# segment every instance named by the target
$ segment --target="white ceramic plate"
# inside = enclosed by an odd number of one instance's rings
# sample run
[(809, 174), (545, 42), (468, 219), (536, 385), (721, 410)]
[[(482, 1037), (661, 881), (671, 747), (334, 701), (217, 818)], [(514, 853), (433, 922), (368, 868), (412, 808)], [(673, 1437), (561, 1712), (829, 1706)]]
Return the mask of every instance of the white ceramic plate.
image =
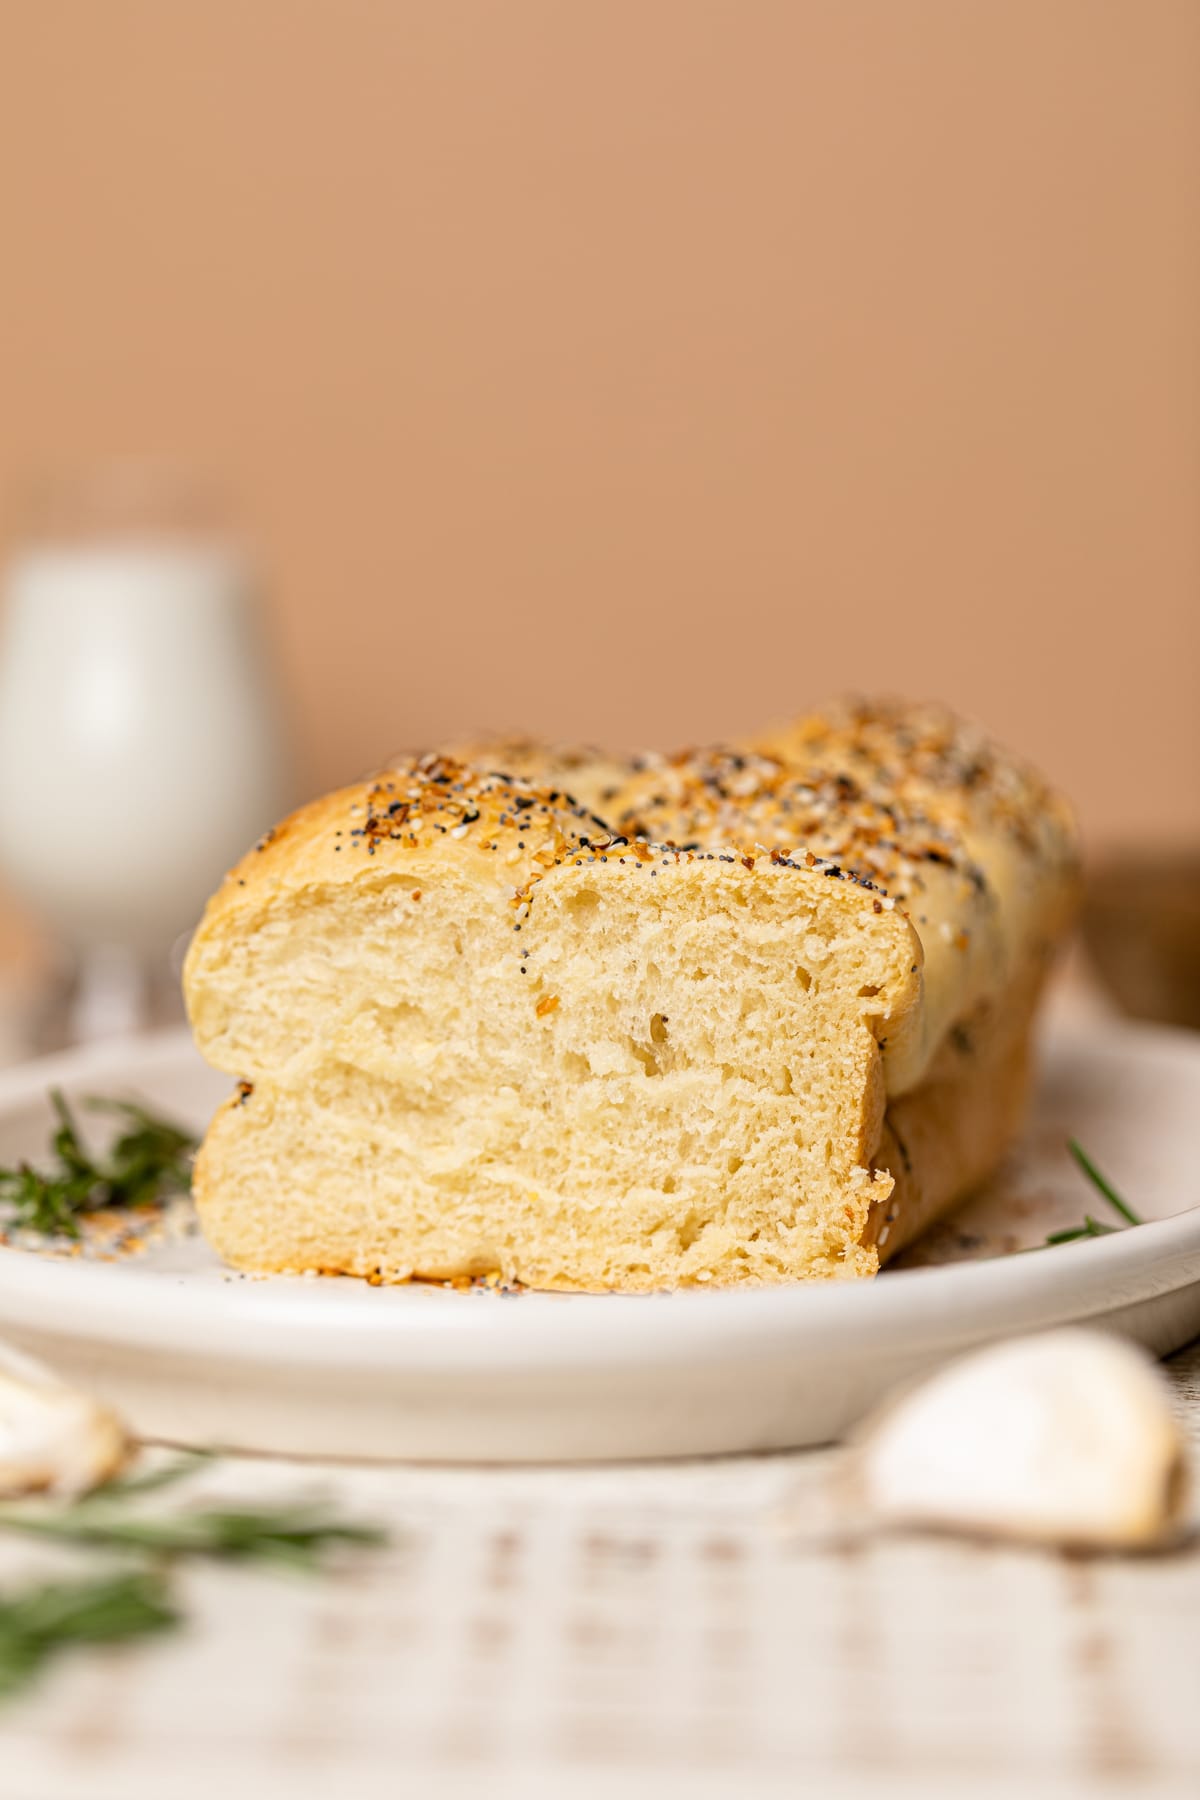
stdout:
[[(925, 1243), (907, 1266), (869, 1282), (640, 1297), (446, 1291), (435, 1287), (375, 1288), (359, 1281), (235, 1277), (198, 1240), (175, 1241), (134, 1260), (99, 1262), (0, 1248), (0, 1335), (109, 1397), (147, 1437), (303, 1454), (463, 1460), (585, 1459), (757, 1451), (834, 1439), (896, 1384), (953, 1353), (1009, 1333), (1086, 1320), (1107, 1325), (1166, 1355), (1200, 1333), (1200, 1217), (1193, 1155), (1200, 1100), (1200, 1037), (1143, 1028), (1104, 1026), (1048, 1043), (1036, 1104), (1020, 1150), (1002, 1180)], [(0, 1163), (41, 1153), (48, 1138), (47, 1090), (135, 1095), (200, 1126), (229, 1086), (200, 1062), (185, 1034), (169, 1034), (48, 1060), (0, 1075)], [(1118, 1234), (1022, 1256), (1005, 1253), (1104, 1207), (1065, 1155), (1065, 1138), (1075, 1133), (1151, 1223)]]

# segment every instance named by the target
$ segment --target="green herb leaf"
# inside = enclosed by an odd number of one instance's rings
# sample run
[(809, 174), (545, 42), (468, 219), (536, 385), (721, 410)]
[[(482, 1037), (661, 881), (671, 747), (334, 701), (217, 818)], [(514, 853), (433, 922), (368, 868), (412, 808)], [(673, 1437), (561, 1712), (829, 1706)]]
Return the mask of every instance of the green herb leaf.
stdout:
[(103, 1208), (140, 1209), (188, 1190), (196, 1139), (181, 1126), (152, 1114), (139, 1105), (122, 1100), (90, 1099), (84, 1103), (91, 1110), (113, 1114), (123, 1122), (105, 1158), (94, 1156), (85, 1145), (70, 1106), (61, 1092), (54, 1089), (49, 1096), (57, 1122), (51, 1145), (55, 1165), (40, 1171), (25, 1161), (15, 1167), (0, 1167), (0, 1205), (14, 1224), (49, 1235), (78, 1237), (80, 1216)]
[[(1138, 1225), (1144, 1222), (1120, 1195), (1100, 1171), (1075, 1139), (1069, 1139), (1067, 1148), (1080, 1169), (1101, 1195), (1128, 1225)], [(1082, 1225), (1059, 1230), (1047, 1236), (1044, 1247), (1050, 1247), (1085, 1238), (1108, 1235), (1121, 1228), (1097, 1220), (1090, 1215), (1086, 1215)]]
[(118, 1477), (67, 1505), (38, 1500), (0, 1504), (0, 1529), (111, 1553), (134, 1565), (115, 1576), (45, 1584), (0, 1596), (0, 1703), (26, 1686), (48, 1660), (71, 1645), (117, 1641), (167, 1629), (181, 1620), (167, 1584), (168, 1571), (177, 1559), (191, 1556), (313, 1570), (326, 1552), (340, 1546), (369, 1547), (387, 1543), (387, 1533), (377, 1527), (344, 1522), (318, 1503), (269, 1508), (201, 1507), (158, 1515), (147, 1514), (137, 1503), (144, 1497), (188, 1476), (210, 1459), (197, 1452), (140, 1476)]
[(92, 1547), (143, 1553), (156, 1559), (201, 1556), (238, 1561), (283, 1562), (312, 1566), (325, 1551), (339, 1545), (376, 1546), (386, 1543), (386, 1533), (373, 1526), (345, 1523), (320, 1504), (312, 1503), (277, 1508), (197, 1507), (150, 1515), (135, 1502), (191, 1476), (211, 1459), (205, 1452), (191, 1453), (141, 1475), (119, 1476), (66, 1505), (39, 1500), (0, 1503), (0, 1529)]
[(172, 1486), (196, 1473), (198, 1469), (212, 1462), (217, 1452), (201, 1449), (185, 1451), (172, 1461), (145, 1472), (128, 1475), (117, 1474), (75, 1501), (75, 1508), (137, 1497)]
[(1126, 1223), (1136, 1226), (1144, 1222), (1120, 1195), (1092, 1161), (1074, 1138), (1068, 1141), (1068, 1150), (1086, 1177)]
[(0, 1595), (0, 1704), (27, 1686), (53, 1657), (75, 1645), (122, 1642), (175, 1628), (181, 1619), (160, 1573), (138, 1570), (115, 1575), (36, 1584)]
[(1109, 1235), (1118, 1229), (1098, 1221), (1089, 1215), (1085, 1215), (1085, 1221), (1081, 1226), (1069, 1228), (1050, 1234), (1046, 1240), (1047, 1245), (1053, 1245), (1087, 1237)]
[(387, 1535), (375, 1527), (342, 1522), (318, 1505), (265, 1509), (212, 1508), (176, 1512), (157, 1517), (128, 1514), (103, 1502), (99, 1494), (60, 1511), (25, 1505), (0, 1506), (0, 1527), (39, 1537), (94, 1547), (141, 1552), (159, 1559), (199, 1555), (229, 1561), (254, 1561), (312, 1567), (334, 1545), (380, 1546)]

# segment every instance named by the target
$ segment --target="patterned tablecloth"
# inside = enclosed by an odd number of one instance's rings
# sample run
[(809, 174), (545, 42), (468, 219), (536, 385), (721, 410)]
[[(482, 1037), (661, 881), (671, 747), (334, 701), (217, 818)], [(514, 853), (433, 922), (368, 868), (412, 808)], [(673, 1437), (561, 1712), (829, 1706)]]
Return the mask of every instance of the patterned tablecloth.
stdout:
[[(217, 1464), (199, 1479), (213, 1494), (267, 1501), (319, 1490), (350, 1512), (391, 1525), (393, 1545), (318, 1578), (221, 1567), (190, 1570), (184, 1585), (193, 1623), (181, 1636), (61, 1664), (34, 1693), (0, 1714), (0, 1793), (4, 1800), (306, 1800), (306, 1796), (611, 1795), (894, 1797), (928, 1800), (1137, 1795), (1192, 1800), (1200, 1793), (1200, 1547), (1146, 1559), (1087, 1559), (935, 1539), (876, 1540), (838, 1549), (790, 1540), (780, 1526), (781, 1502), (825, 1479), (839, 1451), (669, 1465), (525, 1470), (318, 1467), (247, 1459)], [(1168, 1365), (1176, 1394), (1200, 1453), (1200, 1345)], [(48, 1564), (48, 1550), (0, 1538), (0, 1581)]]

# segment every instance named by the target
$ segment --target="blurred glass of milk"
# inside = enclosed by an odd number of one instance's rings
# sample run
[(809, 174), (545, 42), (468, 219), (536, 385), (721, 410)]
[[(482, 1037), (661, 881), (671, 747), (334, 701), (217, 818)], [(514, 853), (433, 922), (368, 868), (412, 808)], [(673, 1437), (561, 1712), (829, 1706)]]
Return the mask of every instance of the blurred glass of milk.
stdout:
[(122, 505), (67, 509), (56, 527), (33, 533), (9, 561), (0, 629), (0, 878), (32, 909), (72, 958), (72, 983), (61, 1036), (87, 1037), (136, 1028), (164, 1010), (160, 1002), (171, 944), (191, 928), (223, 872), (279, 816), (289, 797), (285, 757), (248, 560), (234, 541), (162, 509)]

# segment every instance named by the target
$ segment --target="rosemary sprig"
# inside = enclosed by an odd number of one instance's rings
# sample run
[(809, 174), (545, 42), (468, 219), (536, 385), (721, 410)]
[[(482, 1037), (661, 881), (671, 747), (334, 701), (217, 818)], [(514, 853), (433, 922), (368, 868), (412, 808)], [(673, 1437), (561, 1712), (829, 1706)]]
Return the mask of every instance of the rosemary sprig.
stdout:
[(160, 1572), (139, 1568), (114, 1575), (33, 1584), (0, 1597), (0, 1704), (29, 1684), (53, 1657), (74, 1646), (117, 1643), (170, 1630), (182, 1620)]
[(79, 1237), (79, 1217), (104, 1208), (139, 1209), (188, 1190), (195, 1138), (179, 1125), (156, 1116), (137, 1104), (121, 1100), (89, 1099), (83, 1103), (92, 1111), (114, 1114), (123, 1124), (104, 1158), (94, 1155), (85, 1145), (76, 1119), (62, 1092), (54, 1089), (49, 1096), (57, 1121), (52, 1141), (53, 1166), (41, 1171), (25, 1160), (14, 1167), (0, 1167), (0, 1203), (11, 1223), (49, 1235)]
[(214, 1460), (217, 1452), (200, 1448), (181, 1452), (172, 1460), (145, 1471), (115, 1475), (75, 1501), (75, 1507), (136, 1498), (174, 1486)]
[[(1066, 1147), (1080, 1169), (1104, 1199), (1127, 1225), (1138, 1225), (1144, 1222), (1121, 1196), (1075, 1139), (1069, 1139)], [(1054, 1246), (1088, 1237), (1108, 1235), (1122, 1228), (1100, 1221), (1086, 1213), (1082, 1225), (1062, 1229), (1048, 1235), (1044, 1242), (1047, 1247)]]
[(1069, 1139), (1067, 1148), (1084, 1174), (1102, 1196), (1129, 1225), (1138, 1225), (1144, 1222), (1121, 1196), (1096, 1166), (1075, 1139)]
[(282, 1564), (313, 1569), (326, 1551), (336, 1546), (379, 1547), (386, 1536), (375, 1527), (341, 1522), (320, 1505), (300, 1505), (271, 1510), (252, 1508), (215, 1508), (181, 1511), (158, 1517), (126, 1515), (105, 1501), (102, 1494), (55, 1511), (21, 1505), (0, 1506), (0, 1528), (95, 1548), (139, 1552), (160, 1560), (196, 1555), (228, 1561)]
[(314, 1571), (325, 1552), (340, 1547), (376, 1547), (387, 1543), (387, 1533), (375, 1526), (345, 1522), (317, 1503), (268, 1508), (198, 1507), (154, 1515), (137, 1504), (146, 1496), (187, 1477), (209, 1458), (194, 1454), (140, 1476), (117, 1478), (65, 1506), (40, 1500), (0, 1504), (0, 1529), (132, 1559), (132, 1566), (115, 1575), (34, 1586), (0, 1598), (0, 1704), (31, 1682), (50, 1658), (74, 1644), (114, 1642), (163, 1630), (181, 1621), (169, 1584), (170, 1572), (179, 1560), (196, 1557)]
[(1113, 1234), (1118, 1228), (1103, 1223), (1086, 1214), (1082, 1225), (1057, 1231), (1048, 1235), (1046, 1239), (1046, 1245), (1055, 1245), (1087, 1237), (1095, 1237)]

